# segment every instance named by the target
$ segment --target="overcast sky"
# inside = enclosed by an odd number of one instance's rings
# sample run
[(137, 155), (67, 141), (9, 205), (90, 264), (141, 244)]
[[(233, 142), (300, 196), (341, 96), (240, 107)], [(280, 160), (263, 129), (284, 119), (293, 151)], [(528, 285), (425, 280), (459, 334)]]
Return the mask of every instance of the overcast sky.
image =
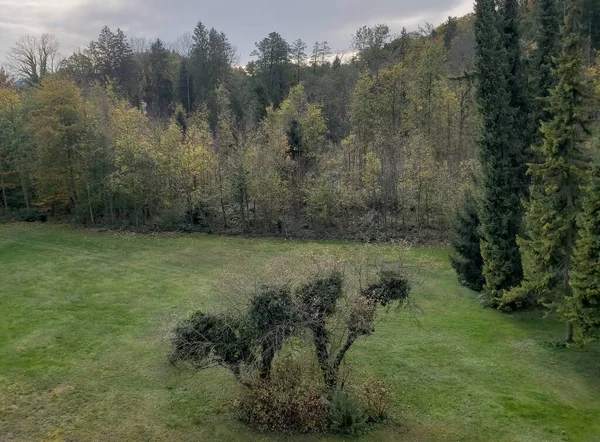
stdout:
[(173, 41), (184, 32), (191, 31), (200, 19), (208, 28), (213, 27), (226, 33), (232, 43), (237, 46), (241, 61), (247, 62), (255, 43), (275, 30), (290, 42), (301, 37), (311, 49), (313, 42), (326, 40), (334, 51), (343, 51), (349, 47), (351, 36), (358, 27), (367, 24), (387, 23), (395, 34), (404, 26), (410, 31), (427, 22), (437, 25), (444, 21), (449, 15), (460, 16), (472, 11), (473, 0), (243, 0), (0, 0), (0, 64), (4, 62), (6, 53), (20, 35), (47, 32), (54, 34), (60, 39), (62, 55), (68, 55), (78, 47), (83, 47), (97, 37), (102, 26), (107, 25), (112, 29), (119, 27), (129, 36), (154, 38), (158, 37), (167, 42)]

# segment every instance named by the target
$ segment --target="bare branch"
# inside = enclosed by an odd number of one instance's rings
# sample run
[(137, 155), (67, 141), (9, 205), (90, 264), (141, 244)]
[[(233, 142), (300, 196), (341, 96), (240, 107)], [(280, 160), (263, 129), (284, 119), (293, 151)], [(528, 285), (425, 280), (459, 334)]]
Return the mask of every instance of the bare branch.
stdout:
[(32, 84), (38, 84), (44, 76), (56, 72), (60, 61), (59, 51), (60, 45), (58, 39), (54, 36), (48, 33), (39, 35), (25, 35), (19, 38), (13, 47), (11, 47), (7, 55), (9, 66), (16, 76), (24, 78)]

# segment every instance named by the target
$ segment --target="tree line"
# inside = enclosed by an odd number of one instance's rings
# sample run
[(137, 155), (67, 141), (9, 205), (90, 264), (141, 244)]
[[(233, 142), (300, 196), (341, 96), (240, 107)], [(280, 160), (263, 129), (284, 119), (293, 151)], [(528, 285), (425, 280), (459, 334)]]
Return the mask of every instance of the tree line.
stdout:
[(584, 2), (579, 0), (558, 1), (540, 0), (531, 22), (534, 28), (531, 54), (524, 53), (520, 32), (519, 3), (515, 0), (478, 0), (475, 6), (475, 53), (476, 99), (481, 121), (477, 145), (480, 170), (476, 177), (476, 185), (466, 197), (456, 220), (453, 263), (462, 283), (481, 292), (485, 305), (507, 310), (540, 305), (556, 314), (567, 323), (566, 343), (583, 343), (600, 338), (600, 282), (598, 238), (600, 231), (598, 180), (598, 148), (600, 139), (597, 130), (599, 100), (598, 91), (598, 63), (589, 56), (591, 36), (586, 39), (581, 29), (586, 22)]
[[(2, 217), (63, 218), (90, 225), (304, 236), (336, 236), (368, 240), (395, 237), (446, 238), (465, 193), (477, 180), (477, 201), (496, 206), (477, 214), (486, 263), (491, 253), (504, 253), (496, 259), (511, 272), (487, 264), (488, 292), (499, 292), (522, 278), (515, 237), (521, 232), (521, 201), (528, 198), (531, 177), (527, 165), (536, 155), (528, 147), (543, 139), (538, 121), (547, 117), (546, 95), (551, 88), (560, 20), (566, 11), (562, 1), (535, 1), (495, 2), (486, 21), (507, 17), (484, 31), (480, 12), (459, 19), (451, 17), (442, 25), (393, 35), (385, 24), (360, 28), (353, 34), (350, 54), (333, 54), (327, 42), (316, 42), (311, 48), (300, 39), (289, 43), (276, 31), (256, 43), (252, 61), (240, 67), (236, 49), (224, 33), (200, 23), (173, 44), (128, 37), (120, 30), (102, 29), (97, 39), (59, 63), (57, 39), (48, 35), (23, 37), (8, 52), (13, 79), (3, 71), (0, 104), (0, 177)], [(598, 39), (594, 36), (597, 2), (585, 0), (585, 12), (578, 21), (585, 68), (593, 66)], [(491, 61), (486, 68), (474, 48), (484, 48), (480, 38), (490, 39), (486, 53)], [(504, 206), (515, 208), (496, 227), (494, 214)], [(506, 72), (495, 69), (502, 58), (506, 58)], [(483, 124), (487, 147), (477, 138)], [(486, 87), (480, 80), (485, 68), (489, 74)], [(504, 187), (511, 200), (502, 197)]]
[[(84, 224), (284, 235), (321, 235), (374, 239), (396, 236), (424, 237), (445, 231), (450, 225), (452, 208), (474, 155), (475, 113), (472, 76), (467, 73), (471, 55), (469, 18), (460, 26), (421, 29), (393, 36), (386, 25), (360, 28), (352, 38), (353, 55), (332, 54), (327, 42), (315, 42), (311, 55), (302, 39), (290, 44), (275, 31), (257, 43), (250, 63), (239, 67), (235, 48), (225, 34), (199, 23), (191, 34), (185, 34), (173, 45), (128, 38), (122, 31), (103, 28), (97, 40), (56, 64), (58, 42), (51, 35), (24, 37), (11, 49), (9, 56), (20, 87), (14, 87), (6, 74), (1, 100), (0, 171), (4, 217), (71, 219)], [(448, 33), (465, 46), (457, 57), (449, 43)]]

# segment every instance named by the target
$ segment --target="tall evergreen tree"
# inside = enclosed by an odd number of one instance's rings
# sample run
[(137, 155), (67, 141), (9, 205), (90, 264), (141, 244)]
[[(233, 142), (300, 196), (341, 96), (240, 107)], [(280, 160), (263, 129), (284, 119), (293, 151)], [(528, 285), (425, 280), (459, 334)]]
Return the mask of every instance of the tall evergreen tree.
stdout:
[(574, 251), (573, 268), (571, 275), (573, 290), (573, 296), (569, 298), (564, 312), (567, 319), (574, 323), (574, 337), (577, 342), (584, 343), (600, 339), (600, 203), (600, 165), (596, 164), (592, 171), (589, 185), (585, 190), (582, 205), (582, 211), (579, 218), (580, 236)]
[(216, 89), (227, 82), (230, 75), (235, 56), (235, 48), (228, 40), (225, 34), (217, 31), (213, 27), (209, 30), (199, 21), (194, 31), (192, 38), (191, 64), (193, 72), (193, 80), (196, 90), (196, 100), (198, 105), (208, 109), (212, 130), (216, 130), (217, 120), (217, 106)]
[[(589, 49), (600, 49), (600, 0), (584, 0), (583, 18), (582, 22), (584, 35), (588, 39)], [(590, 56), (593, 54), (587, 54)]]
[[(564, 24), (562, 28), (562, 49), (557, 61), (558, 84), (550, 93), (550, 120), (542, 123), (543, 144), (535, 149), (539, 154), (540, 163), (531, 165), (530, 170), (533, 180), (530, 192), (530, 200), (527, 205), (526, 223), (528, 237), (520, 243), (528, 258), (526, 271), (527, 279), (523, 288), (538, 295), (542, 303), (561, 312), (567, 299), (573, 295), (570, 274), (573, 263), (572, 255), (577, 233), (576, 219), (580, 202), (580, 188), (585, 175), (586, 161), (583, 143), (585, 138), (587, 117), (586, 102), (588, 95), (585, 77), (583, 42), (581, 35), (581, 0), (568, 0)], [(568, 321), (566, 340), (571, 342), (573, 335), (572, 324)]]
[(193, 32), (193, 41), (191, 53), (191, 63), (193, 74), (193, 79), (195, 87), (196, 96), (201, 105), (206, 103), (209, 94), (211, 90), (209, 83), (209, 50), (208, 31), (202, 22), (198, 22)]
[(289, 44), (276, 32), (272, 32), (265, 38), (259, 42), (255, 43), (256, 49), (249, 55), (257, 57), (256, 65), (259, 78), (266, 91), (270, 103), (278, 107), (284, 99), (289, 89), (288, 69), (291, 55), (291, 50)]
[(542, 135), (540, 129), (540, 122), (549, 120), (550, 116), (547, 109), (550, 90), (556, 86), (556, 78), (553, 73), (555, 66), (555, 59), (559, 53), (560, 21), (557, 0), (536, 0), (535, 9), (535, 25), (536, 29), (535, 38), (536, 43), (530, 67), (530, 101), (531, 105), (530, 120), (530, 135), (531, 143), (536, 145), (542, 143)]
[(191, 112), (194, 107), (195, 101), (195, 93), (193, 77), (190, 72), (190, 59), (186, 57), (182, 58), (179, 70), (178, 91), (178, 97), (180, 102), (188, 113)]
[(135, 101), (136, 89), (140, 79), (140, 76), (133, 57), (133, 52), (125, 34), (121, 29), (117, 29), (116, 32), (112, 32), (107, 26), (103, 26), (97, 41), (91, 43), (85, 53), (91, 58), (98, 80), (103, 83), (110, 81), (113, 85), (114, 90), (121, 96)]
[(478, 291), (482, 291), (485, 281), (483, 275), (483, 259), (481, 255), (480, 244), (478, 206), (476, 197), (469, 191), (465, 196), (463, 206), (457, 213), (454, 228), (454, 235), (452, 239), (452, 244), (454, 252), (451, 258), (451, 263), (461, 284), (473, 290)]
[(144, 97), (147, 104), (149, 113), (155, 117), (168, 117), (170, 114), (170, 106), (173, 100), (173, 93), (172, 82), (170, 79), (168, 71), (168, 60), (169, 54), (159, 38), (151, 46), (149, 57), (149, 63), (146, 72), (146, 84)]
[(296, 85), (300, 84), (301, 76), (301, 69), (306, 61), (307, 55), (305, 51), (307, 47), (306, 43), (302, 39), (298, 39), (294, 41), (290, 48), (291, 53), (291, 57), (293, 61), (296, 66)]
[(521, 187), (522, 197), (526, 196), (528, 191), (527, 164), (530, 146), (529, 134), (527, 121), (529, 112), (522, 72), (519, 24), (519, 0), (502, 0), (500, 9), (502, 38), (506, 52), (508, 83), (508, 89), (510, 93), (510, 103), (513, 113), (513, 125), (504, 129), (511, 132), (514, 145), (514, 152), (515, 184)]
[(503, 37), (500, 31), (500, 19), (494, 0), (477, 0), (475, 4), (475, 20), (474, 27), (476, 43), (477, 100), (481, 118), (481, 131), (478, 143), (478, 148), (482, 171), (481, 179), (479, 184), (481, 232), (481, 251), (484, 261), (484, 271), (486, 296), (491, 306), (499, 304), (504, 291), (518, 285), (522, 278), (522, 265), (516, 239), (520, 226), (522, 213), (521, 206), (522, 185), (518, 180), (520, 176), (521, 143), (515, 143), (514, 136), (510, 129), (514, 122), (509, 76), (511, 71)]

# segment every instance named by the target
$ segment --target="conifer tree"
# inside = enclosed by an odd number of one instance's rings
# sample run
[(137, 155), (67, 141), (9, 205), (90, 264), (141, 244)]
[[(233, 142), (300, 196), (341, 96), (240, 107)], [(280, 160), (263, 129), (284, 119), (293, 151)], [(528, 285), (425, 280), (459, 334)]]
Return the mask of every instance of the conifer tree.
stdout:
[(573, 296), (568, 300), (565, 310), (565, 315), (574, 325), (574, 337), (577, 342), (584, 343), (600, 339), (600, 203), (600, 165), (596, 164), (592, 171), (589, 185), (585, 190), (582, 205), (582, 211), (579, 217), (580, 237), (575, 247), (573, 261), (573, 268), (571, 275), (573, 290)]
[(195, 101), (195, 93), (193, 77), (190, 71), (190, 59), (186, 57), (181, 60), (179, 75), (178, 90), (179, 100), (187, 112), (191, 112), (194, 107)]
[(455, 222), (454, 229), (454, 236), (452, 239), (452, 244), (454, 252), (451, 258), (451, 262), (452, 266), (456, 272), (459, 282), (466, 287), (476, 291), (481, 291), (485, 282), (483, 275), (483, 260), (480, 249), (479, 222), (477, 200), (472, 192), (468, 192), (465, 196), (462, 208), (458, 211)]
[(173, 91), (172, 82), (169, 77), (168, 68), (168, 62), (169, 52), (164, 46), (161, 40), (157, 39), (151, 46), (149, 54), (149, 61), (146, 73), (146, 82), (144, 98), (148, 106), (148, 110), (151, 115), (155, 117), (166, 117), (170, 116), (170, 106), (173, 100)]
[(529, 113), (522, 72), (519, 24), (519, 0), (502, 0), (499, 10), (501, 25), (501, 35), (506, 52), (507, 74), (507, 83), (510, 96), (510, 104), (513, 114), (513, 125), (504, 129), (511, 132), (514, 151), (515, 184), (520, 187), (522, 197), (526, 197), (528, 191), (527, 164), (530, 146), (529, 134), (527, 121)]
[(482, 176), (479, 184), (481, 232), (481, 251), (484, 261), (484, 269), (486, 297), (490, 305), (499, 305), (503, 292), (519, 284), (522, 278), (522, 265), (516, 239), (520, 226), (522, 214), (521, 205), (522, 185), (519, 180), (522, 156), (522, 143), (515, 143), (514, 136), (510, 129), (514, 122), (514, 112), (511, 106), (511, 92), (509, 86), (509, 66), (507, 53), (500, 29), (500, 18), (496, 9), (494, 0), (478, 0), (475, 5), (476, 18), (474, 25), (476, 44), (476, 57), (475, 62), (478, 79), (477, 92), (477, 100), (481, 118), (481, 131), (478, 143), (478, 148), (482, 171)]
[(536, 43), (530, 68), (531, 81), (530, 86), (531, 108), (530, 117), (530, 131), (531, 143), (537, 145), (542, 143), (542, 135), (540, 129), (540, 122), (549, 120), (550, 116), (547, 110), (549, 93), (556, 85), (556, 79), (553, 73), (555, 66), (554, 60), (558, 56), (559, 50), (560, 25), (559, 12), (557, 6), (557, 0), (537, 0), (535, 7)]
[[(564, 309), (565, 301), (573, 295), (570, 274), (577, 231), (576, 219), (580, 200), (580, 187), (585, 175), (586, 162), (583, 143), (586, 132), (587, 115), (585, 111), (586, 100), (588, 96), (584, 71), (584, 54), (580, 27), (581, 17), (581, 0), (569, 0), (562, 30), (562, 49), (557, 61), (557, 85), (550, 93), (550, 120), (542, 123), (543, 144), (535, 149), (539, 154), (540, 163), (531, 165), (529, 170), (533, 180), (530, 192), (530, 200), (527, 205), (526, 223), (528, 238), (520, 242), (528, 257), (526, 270), (527, 280), (524, 286), (527, 292), (536, 294), (543, 304), (560, 312)], [(572, 325), (569, 321), (566, 338), (570, 342), (573, 336)]]

